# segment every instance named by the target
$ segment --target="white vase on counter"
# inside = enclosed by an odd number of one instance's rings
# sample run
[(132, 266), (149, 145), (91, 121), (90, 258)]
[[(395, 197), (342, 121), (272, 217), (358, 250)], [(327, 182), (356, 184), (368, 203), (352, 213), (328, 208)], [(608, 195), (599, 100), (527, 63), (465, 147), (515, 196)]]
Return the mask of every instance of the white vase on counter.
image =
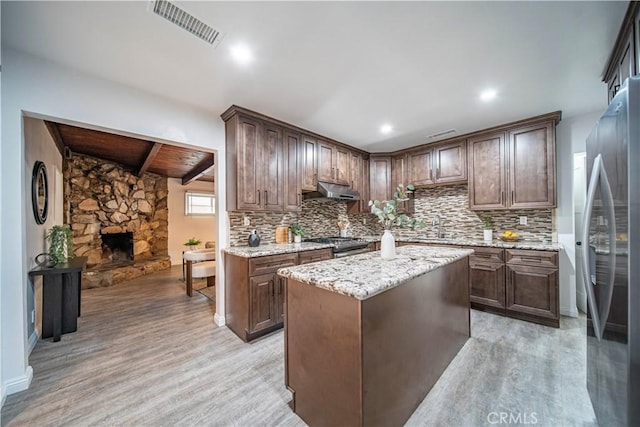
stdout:
[(492, 230), (484, 230), (484, 241), (486, 242), (490, 242), (493, 240), (492, 235)]
[(390, 260), (396, 258), (396, 251), (395, 240), (390, 230), (385, 230), (382, 236), (380, 249), (381, 251), (381, 258)]
[(300, 235), (294, 235), (294, 243), (301, 243), (302, 236)]

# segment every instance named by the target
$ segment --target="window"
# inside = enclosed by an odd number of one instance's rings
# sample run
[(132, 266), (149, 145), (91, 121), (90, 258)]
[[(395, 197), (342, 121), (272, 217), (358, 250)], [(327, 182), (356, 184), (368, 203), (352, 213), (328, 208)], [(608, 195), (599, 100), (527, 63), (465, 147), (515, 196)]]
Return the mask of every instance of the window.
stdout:
[(205, 193), (185, 192), (185, 215), (215, 215), (215, 194)]

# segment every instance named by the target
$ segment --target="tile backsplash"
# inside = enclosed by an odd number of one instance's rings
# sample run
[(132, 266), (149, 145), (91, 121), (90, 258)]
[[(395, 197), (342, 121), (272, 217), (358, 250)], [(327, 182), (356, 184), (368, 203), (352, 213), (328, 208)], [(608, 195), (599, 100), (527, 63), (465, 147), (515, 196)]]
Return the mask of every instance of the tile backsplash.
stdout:
[[(534, 242), (552, 242), (553, 210), (547, 209), (503, 211), (471, 211), (469, 208), (467, 184), (421, 189), (417, 189), (415, 196), (415, 217), (426, 222), (428, 227), (413, 229), (395, 229), (394, 234), (399, 237), (436, 237), (437, 228), (431, 225), (435, 216), (439, 215), (442, 221), (446, 220), (444, 228), (447, 237), (456, 236), (467, 239), (483, 239), (482, 215), (490, 215), (494, 221), (494, 237), (506, 230), (517, 232), (523, 240)], [(379, 235), (384, 230), (372, 214), (347, 214), (347, 202), (318, 200), (304, 200), (301, 213), (229, 212), (230, 246), (247, 246), (247, 237), (253, 229), (257, 229), (263, 243), (275, 243), (275, 230), (277, 226), (301, 223), (306, 231), (306, 237), (339, 236), (338, 221), (349, 221), (348, 236)], [(527, 216), (527, 225), (519, 225), (519, 216)], [(245, 215), (250, 219), (250, 226), (243, 225)]]

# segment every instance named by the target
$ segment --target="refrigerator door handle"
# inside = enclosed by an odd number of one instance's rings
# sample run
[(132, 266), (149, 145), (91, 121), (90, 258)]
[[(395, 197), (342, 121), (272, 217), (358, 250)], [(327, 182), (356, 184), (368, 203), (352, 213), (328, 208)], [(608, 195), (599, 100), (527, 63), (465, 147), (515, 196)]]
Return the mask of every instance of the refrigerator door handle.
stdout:
[[(616, 234), (615, 214), (613, 198), (601, 155), (599, 154), (594, 160), (593, 167), (586, 200), (581, 241), (586, 243), (581, 246), (583, 254), (581, 258), (584, 283), (590, 310), (595, 337), (600, 341), (603, 335), (603, 330), (609, 315), (615, 277), (616, 251), (616, 244), (615, 240)], [(604, 301), (601, 301), (601, 310), (598, 309), (594, 287), (596, 282), (595, 259), (595, 247), (589, 244), (589, 233), (594, 201), (598, 184), (600, 184), (602, 193), (609, 216), (609, 268)]]

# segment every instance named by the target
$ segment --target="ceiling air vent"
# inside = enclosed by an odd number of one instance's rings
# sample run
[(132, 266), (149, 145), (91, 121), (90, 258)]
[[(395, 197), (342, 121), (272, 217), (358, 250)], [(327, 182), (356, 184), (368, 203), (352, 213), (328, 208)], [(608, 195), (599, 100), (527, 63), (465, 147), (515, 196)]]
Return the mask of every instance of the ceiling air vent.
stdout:
[(184, 10), (165, 0), (156, 0), (151, 2), (154, 13), (162, 17), (184, 29), (201, 39), (212, 45), (217, 46), (223, 38), (223, 33), (206, 24)]
[(451, 129), (436, 133), (426, 136), (427, 139), (434, 139), (438, 138), (455, 133), (456, 133), (456, 130), (454, 129)]

